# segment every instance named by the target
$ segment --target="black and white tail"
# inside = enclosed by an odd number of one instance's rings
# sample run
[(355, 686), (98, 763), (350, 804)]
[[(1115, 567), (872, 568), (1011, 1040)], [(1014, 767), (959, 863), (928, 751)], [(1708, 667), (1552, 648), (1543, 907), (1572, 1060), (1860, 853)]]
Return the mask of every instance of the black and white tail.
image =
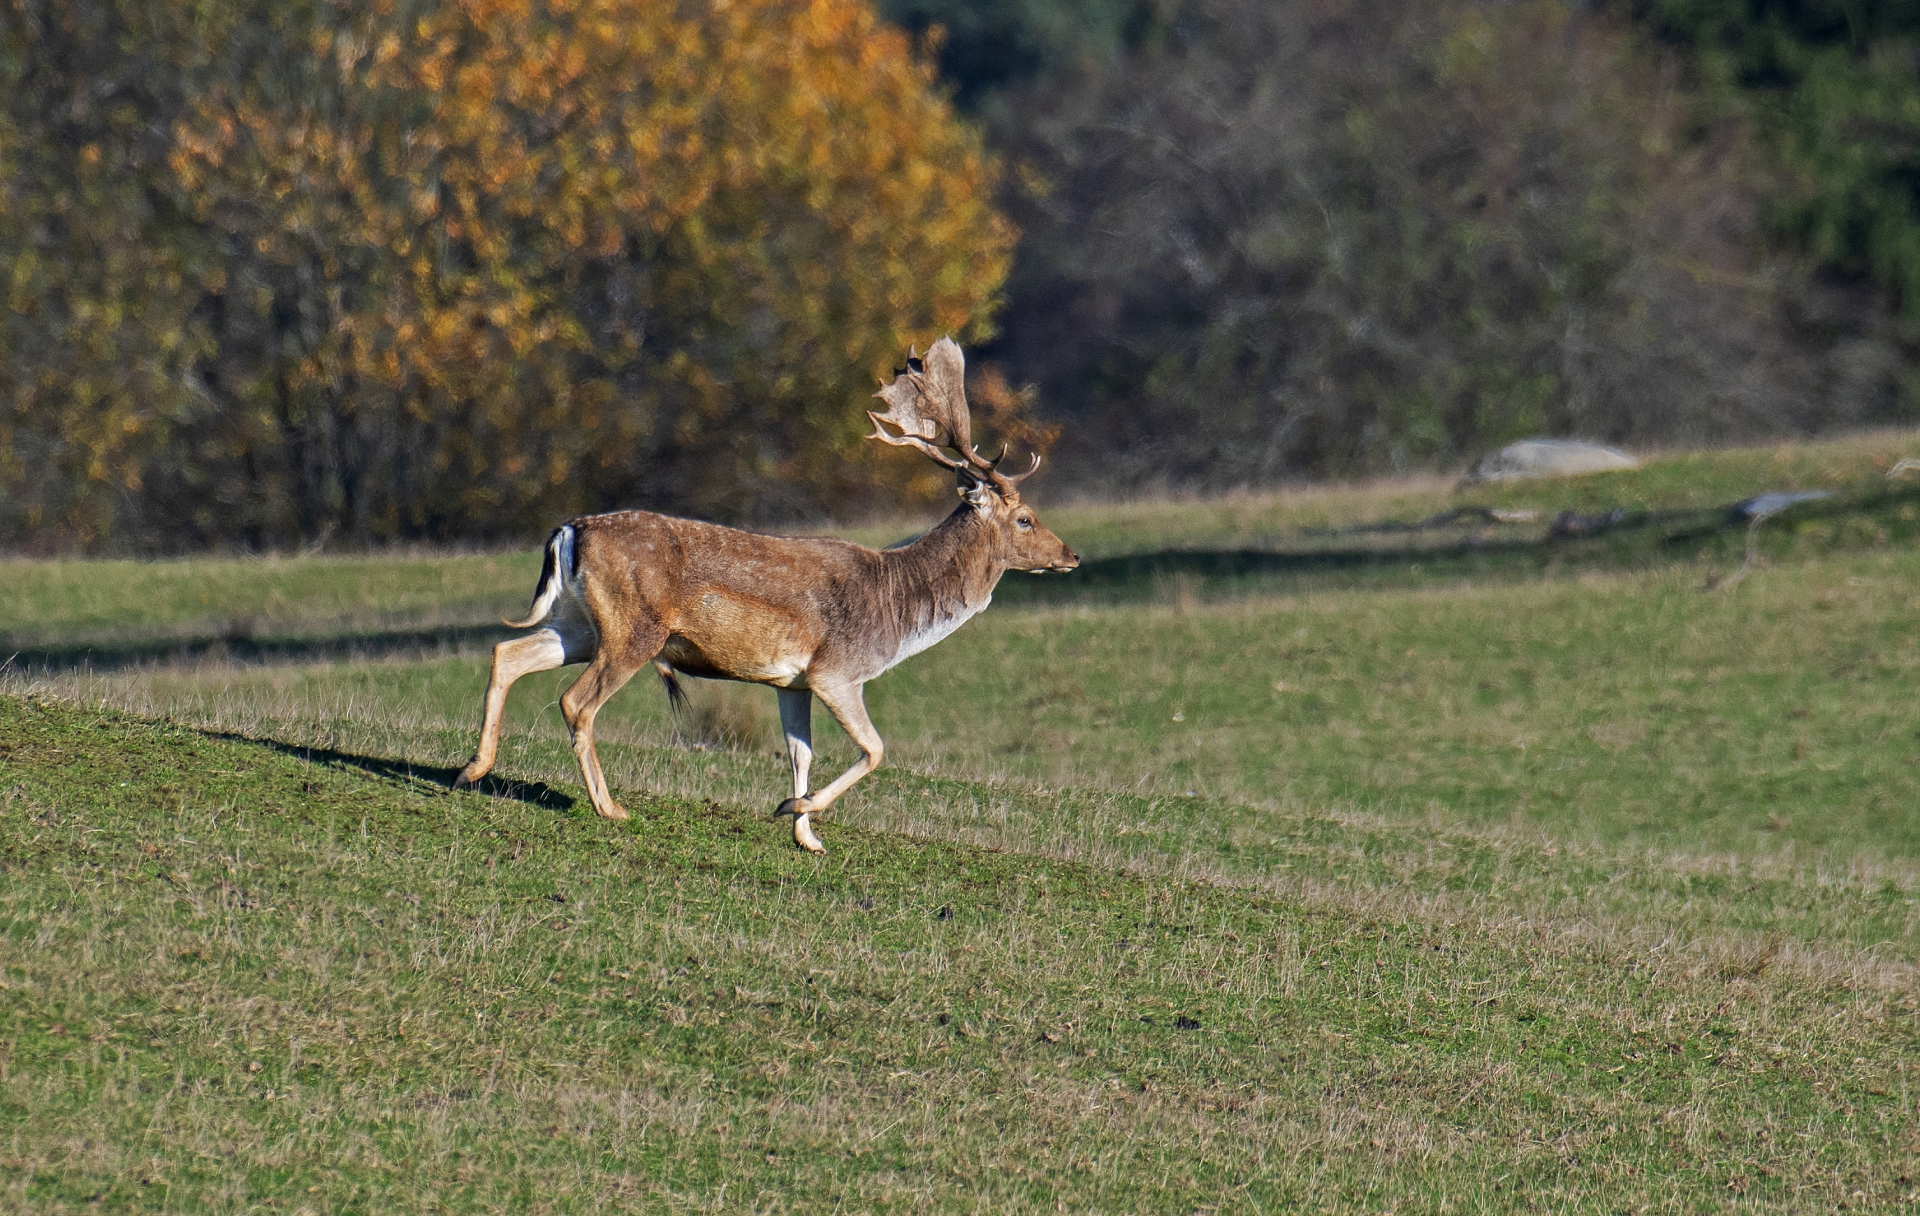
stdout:
[(551, 614), (567, 579), (573, 575), (575, 563), (573, 525), (562, 525), (551, 534), (546, 549), (539, 581), (528, 617), (518, 621), (502, 620), (510, 628), (527, 628), (546, 620)]

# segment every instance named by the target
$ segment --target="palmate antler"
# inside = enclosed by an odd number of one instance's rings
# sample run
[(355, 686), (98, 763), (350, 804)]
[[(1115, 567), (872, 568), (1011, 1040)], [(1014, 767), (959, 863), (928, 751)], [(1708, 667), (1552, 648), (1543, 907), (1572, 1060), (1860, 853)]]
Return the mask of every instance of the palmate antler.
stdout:
[[(870, 437), (892, 445), (913, 447), (943, 466), (989, 481), (1004, 496), (1014, 494), (1019, 483), (1038, 469), (1041, 459), (1037, 452), (1028, 471), (1010, 477), (997, 471), (1008, 451), (990, 461), (980, 456), (972, 445), (969, 414), (964, 387), (964, 357), (959, 346), (949, 338), (941, 338), (922, 358), (911, 350), (907, 367), (896, 373), (895, 379), (874, 394), (888, 405), (886, 412), (868, 412), (877, 429)], [(940, 450), (947, 446), (961, 454), (957, 461)], [(887, 432), (887, 424), (900, 430), (899, 437)]]

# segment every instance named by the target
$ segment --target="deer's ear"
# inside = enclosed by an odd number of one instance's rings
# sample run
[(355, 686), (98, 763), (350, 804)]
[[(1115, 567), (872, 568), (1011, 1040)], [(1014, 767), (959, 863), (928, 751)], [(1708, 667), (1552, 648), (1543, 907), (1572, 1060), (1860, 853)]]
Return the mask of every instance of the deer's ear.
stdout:
[(963, 467), (956, 469), (956, 480), (959, 497), (979, 512), (986, 513), (992, 509), (991, 497), (993, 492), (990, 483), (974, 475), (971, 470)]

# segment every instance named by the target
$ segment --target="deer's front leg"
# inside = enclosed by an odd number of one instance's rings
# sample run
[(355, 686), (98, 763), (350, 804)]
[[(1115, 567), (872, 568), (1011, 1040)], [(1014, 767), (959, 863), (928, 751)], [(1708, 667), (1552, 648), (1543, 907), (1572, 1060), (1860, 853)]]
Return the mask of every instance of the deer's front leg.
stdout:
[(795, 815), (794, 836), (796, 845), (815, 853), (825, 852), (823, 846), (811, 829), (809, 819), (810, 805), (802, 807), (808, 796), (812, 752), (810, 735), (812, 692), (808, 689), (776, 688), (782, 726), (788, 747), (793, 779), (793, 796), (780, 804), (775, 813)]
[(825, 684), (815, 683), (813, 690), (853, 741), (862, 749), (862, 756), (823, 790), (798, 796), (782, 808), (796, 813), (795, 840), (803, 847), (815, 852), (825, 852), (808, 823), (810, 814), (825, 810), (849, 788), (880, 765), (884, 757), (884, 744), (871, 722), (864, 704), (862, 684)]

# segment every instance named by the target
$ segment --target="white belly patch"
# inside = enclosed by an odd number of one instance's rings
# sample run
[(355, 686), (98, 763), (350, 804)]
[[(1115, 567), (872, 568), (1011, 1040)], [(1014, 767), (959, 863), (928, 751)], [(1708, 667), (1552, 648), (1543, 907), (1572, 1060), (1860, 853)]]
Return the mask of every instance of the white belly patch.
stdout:
[(809, 687), (804, 662), (801, 658), (793, 657), (782, 660), (759, 674), (758, 681), (779, 687), (803, 689)]

